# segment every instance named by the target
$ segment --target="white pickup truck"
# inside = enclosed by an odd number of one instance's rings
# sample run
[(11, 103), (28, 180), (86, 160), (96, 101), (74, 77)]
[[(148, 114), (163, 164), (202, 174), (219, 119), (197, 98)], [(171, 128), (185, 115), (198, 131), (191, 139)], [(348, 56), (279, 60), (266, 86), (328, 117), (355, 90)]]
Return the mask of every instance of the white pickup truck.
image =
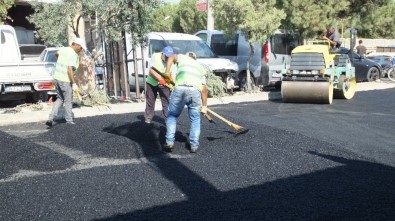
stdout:
[(44, 100), (48, 97), (47, 92), (55, 89), (55, 87), (53, 83), (54, 63), (25, 61), (22, 60), (18, 42), (14, 28), (8, 25), (0, 25), (0, 101), (21, 100), (26, 99), (27, 102), (36, 102), (40, 100)]

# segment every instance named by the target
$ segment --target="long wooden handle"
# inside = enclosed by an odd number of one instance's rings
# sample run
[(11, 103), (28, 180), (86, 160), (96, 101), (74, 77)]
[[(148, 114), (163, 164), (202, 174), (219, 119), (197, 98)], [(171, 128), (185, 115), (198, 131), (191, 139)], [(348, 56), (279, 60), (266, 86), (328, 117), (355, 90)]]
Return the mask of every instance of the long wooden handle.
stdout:
[(75, 92), (77, 95), (79, 101), (82, 101), (82, 98), (78, 90), (75, 91)]
[(207, 111), (218, 118), (226, 123), (230, 126), (233, 126), (234, 124), (220, 115), (208, 108), (207, 107)]
[(175, 84), (172, 80), (170, 76), (170, 78), (166, 78), (169, 76), (167, 76), (163, 73), (159, 71), (159, 70), (154, 67), (151, 67), (152, 69), (163, 77), (164, 77), (164, 78), (168, 85), (170, 85), (174, 87), (175, 85)]

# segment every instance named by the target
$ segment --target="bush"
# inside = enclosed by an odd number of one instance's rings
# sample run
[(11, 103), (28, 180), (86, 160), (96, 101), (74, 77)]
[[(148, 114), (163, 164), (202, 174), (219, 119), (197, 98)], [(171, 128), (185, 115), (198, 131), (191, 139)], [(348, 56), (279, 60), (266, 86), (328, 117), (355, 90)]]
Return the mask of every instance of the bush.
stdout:
[(206, 71), (206, 82), (208, 93), (208, 97), (213, 98), (213, 97), (218, 98), (224, 97), (226, 94), (226, 84), (222, 81), (221, 77), (217, 76), (210, 70), (208, 66), (204, 65), (203, 66), (205, 67)]

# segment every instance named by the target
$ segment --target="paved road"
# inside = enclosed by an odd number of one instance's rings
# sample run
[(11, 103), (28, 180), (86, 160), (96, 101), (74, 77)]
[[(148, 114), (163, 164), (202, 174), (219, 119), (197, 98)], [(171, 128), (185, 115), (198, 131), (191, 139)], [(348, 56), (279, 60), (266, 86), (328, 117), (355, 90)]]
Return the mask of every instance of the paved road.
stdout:
[(337, 100), (331, 105), (293, 104), (283, 104), (277, 100), (214, 106), (213, 110), (250, 130), (247, 134), (235, 136), (231, 128), (218, 120), (216, 125), (203, 121), (200, 152), (191, 155), (186, 147), (189, 124), (185, 112), (180, 119), (175, 150), (172, 154), (165, 153), (160, 149), (165, 131), (163, 119), (158, 116), (152, 126), (142, 123), (143, 113), (134, 113), (98, 116), (77, 119), (78, 126), (59, 124), (48, 131), (40, 122), (0, 127), (0, 220), (395, 220), (395, 140), (393, 136), (395, 128), (394, 88), (389, 90), (358, 92), (355, 98), (349, 101)]

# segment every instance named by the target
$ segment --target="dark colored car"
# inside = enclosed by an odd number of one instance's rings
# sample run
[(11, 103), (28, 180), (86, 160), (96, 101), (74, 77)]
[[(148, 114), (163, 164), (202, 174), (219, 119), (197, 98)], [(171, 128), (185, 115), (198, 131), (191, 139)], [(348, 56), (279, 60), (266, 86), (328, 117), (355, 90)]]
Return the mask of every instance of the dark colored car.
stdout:
[[(358, 54), (356, 52), (352, 52), (352, 62), (355, 67), (355, 70), (356, 80), (360, 82), (361, 81), (374, 81), (378, 79), (379, 79), (383, 72), (382, 67), (380, 64), (372, 60), (362, 57)], [(340, 53), (343, 54), (348, 54), (348, 53), (350, 49), (342, 47), (340, 49)]]
[(383, 70), (381, 78), (382, 77), (386, 77), (386, 70), (393, 66), (392, 65), (394, 61), (395, 57), (387, 55), (370, 55), (365, 58), (367, 58), (376, 62), (380, 64)]
[(380, 64), (383, 69), (386, 65), (392, 64), (393, 58), (392, 56), (386, 55), (369, 55), (365, 57), (376, 62)]

